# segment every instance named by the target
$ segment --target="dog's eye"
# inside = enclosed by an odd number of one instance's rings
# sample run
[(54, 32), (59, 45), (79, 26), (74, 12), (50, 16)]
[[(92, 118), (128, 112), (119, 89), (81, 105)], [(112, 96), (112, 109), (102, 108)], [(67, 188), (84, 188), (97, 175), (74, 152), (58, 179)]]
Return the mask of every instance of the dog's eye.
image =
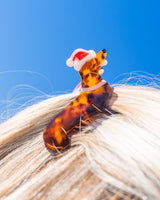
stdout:
[(85, 74), (85, 79), (87, 79), (89, 75), (88, 73), (86, 76)]

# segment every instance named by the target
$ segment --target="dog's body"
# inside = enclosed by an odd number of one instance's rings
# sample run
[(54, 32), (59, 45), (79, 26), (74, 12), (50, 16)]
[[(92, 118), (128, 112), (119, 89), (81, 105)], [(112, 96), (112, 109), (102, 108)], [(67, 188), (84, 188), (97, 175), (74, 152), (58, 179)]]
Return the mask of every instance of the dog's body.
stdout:
[(78, 97), (72, 102), (63, 110), (52, 120), (44, 131), (44, 135), (43, 135), (46, 146), (54, 151), (60, 150), (70, 146), (71, 135), (75, 134), (75, 129), (79, 129), (79, 127), (87, 124), (91, 120), (93, 116), (100, 112), (105, 113), (109, 115), (110, 114), (108, 105), (112, 95), (112, 89), (106, 81), (102, 80), (99, 71), (103, 65), (106, 57), (106, 52), (107, 51), (103, 50), (97, 53), (96, 57), (90, 60), (83, 65), (79, 72), (82, 79), (82, 91)]

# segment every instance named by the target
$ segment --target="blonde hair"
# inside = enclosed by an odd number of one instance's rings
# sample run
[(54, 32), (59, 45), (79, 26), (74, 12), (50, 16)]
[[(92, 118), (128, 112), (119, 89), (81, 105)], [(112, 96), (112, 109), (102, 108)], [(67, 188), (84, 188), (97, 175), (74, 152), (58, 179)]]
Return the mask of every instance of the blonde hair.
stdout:
[(73, 93), (50, 98), (27, 108), (0, 125), (0, 186), (0, 199), (17, 199), (60, 199), (81, 199), (85, 200), (100, 199), (125, 199), (125, 197), (129, 199), (160, 199), (160, 107), (160, 90), (152, 88), (139, 86), (126, 86), (124, 85), (113, 88), (117, 97), (111, 108), (119, 113), (108, 116), (101, 114), (88, 126), (81, 132), (72, 137), (72, 148), (62, 153), (56, 154), (50, 151), (45, 147), (42, 136), (44, 128), (57, 113), (58, 113), (78, 95)]

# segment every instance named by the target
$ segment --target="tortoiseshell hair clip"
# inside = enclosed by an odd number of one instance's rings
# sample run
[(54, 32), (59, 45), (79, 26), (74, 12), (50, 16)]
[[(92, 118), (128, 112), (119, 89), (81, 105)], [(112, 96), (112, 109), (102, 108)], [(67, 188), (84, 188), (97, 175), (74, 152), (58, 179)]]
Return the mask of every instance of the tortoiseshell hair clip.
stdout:
[(103, 73), (102, 66), (107, 65), (107, 61), (105, 60), (107, 53), (105, 49), (102, 50), (96, 54), (92, 49), (88, 51), (83, 49), (76, 49), (72, 54), (70, 58), (66, 62), (69, 67), (75, 66), (74, 67), (79, 73), (81, 77), (81, 87), (79, 96), (73, 101), (54, 118), (48, 125), (44, 131), (43, 135), (44, 141), (47, 147), (53, 150), (54, 152), (68, 148), (70, 145), (72, 135), (76, 133), (74, 130), (84, 125), (87, 125), (93, 118), (97, 114), (101, 112), (110, 115), (112, 110), (109, 107), (109, 103), (112, 96), (113, 91), (109, 84), (105, 81), (99, 76)]

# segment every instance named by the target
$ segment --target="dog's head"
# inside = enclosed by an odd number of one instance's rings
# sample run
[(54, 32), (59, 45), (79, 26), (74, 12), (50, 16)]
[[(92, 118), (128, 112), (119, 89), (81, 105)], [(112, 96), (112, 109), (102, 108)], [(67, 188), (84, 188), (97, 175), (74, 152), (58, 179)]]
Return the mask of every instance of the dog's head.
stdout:
[(107, 64), (107, 61), (105, 60), (107, 53), (105, 49), (102, 50), (95, 55), (97, 56), (87, 61), (81, 68), (79, 72), (80, 75), (82, 79), (82, 83), (87, 84), (90, 82), (93, 85), (97, 83), (97, 80), (101, 80), (101, 76), (99, 76), (103, 73), (102, 66), (103, 66)]

